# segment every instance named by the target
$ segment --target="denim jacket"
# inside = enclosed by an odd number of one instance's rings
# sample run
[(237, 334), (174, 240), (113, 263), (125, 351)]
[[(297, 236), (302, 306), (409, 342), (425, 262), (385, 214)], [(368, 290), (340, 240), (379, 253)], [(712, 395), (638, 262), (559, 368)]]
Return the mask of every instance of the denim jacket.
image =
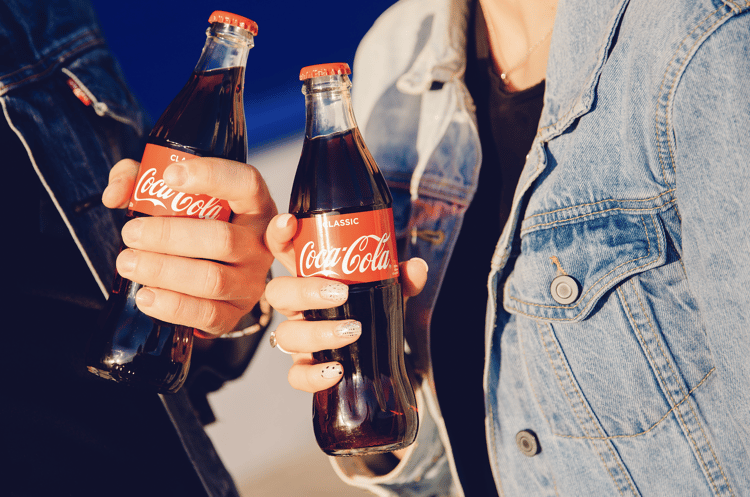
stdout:
[[(551, 41), (542, 119), (516, 190), (511, 214), (487, 268), (489, 296), (487, 316), (485, 376), (487, 445), (499, 495), (659, 495), (750, 495), (750, 201), (750, 169), (747, 164), (750, 147), (750, 2), (735, 0), (681, 0), (655, 3), (644, 0), (560, 0)], [(381, 495), (462, 495), (434, 390), (429, 353), (430, 317), (465, 211), (477, 186), (481, 154), (472, 102), (462, 80), (465, 63), (467, 0), (401, 0), (379, 19), (360, 45), (354, 66), (355, 112), (369, 147), (392, 187), (396, 228), (405, 245), (401, 258), (423, 257), (430, 267), (426, 289), (407, 304), (407, 338), (419, 385), (420, 433), (399, 465), (387, 475), (377, 477), (360, 459), (335, 460), (334, 467), (345, 480)], [(479, 330), (457, 330), (456, 339), (482, 339)]]
[[(108, 294), (119, 248), (119, 227), (121, 214), (105, 208), (100, 197), (108, 181), (109, 170), (120, 158), (140, 158), (149, 126), (144, 111), (128, 90), (118, 64), (109, 51), (91, 5), (85, 1), (73, 0), (60, 2), (3, 0), (0, 4), (0, 47), (4, 48), (0, 61), (0, 104), (7, 124), (20, 140), (40, 181), (62, 218), (104, 295)], [(206, 495), (219, 496), (238, 495), (233, 482), (221, 462), (183, 390), (179, 394), (162, 397), (163, 404), (182, 444), (202, 482)], [(12, 185), (17, 164), (6, 164)]]

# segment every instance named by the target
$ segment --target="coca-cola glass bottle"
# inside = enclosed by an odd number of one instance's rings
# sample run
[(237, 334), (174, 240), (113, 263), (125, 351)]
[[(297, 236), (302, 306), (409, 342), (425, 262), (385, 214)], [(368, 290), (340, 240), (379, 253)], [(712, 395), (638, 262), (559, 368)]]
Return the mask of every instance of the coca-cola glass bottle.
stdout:
[(390, 192), (356, 125), (350, 95), (349, 66), (343, 62), (305, 67), (300, 73), (306, 104), (306, 128), (303, 148), (292, 190), (290, 210), (298, 219), (298, 229), (294, 241), (297, 275), (303, 277), (318, 276), (349, 284), (349, 295), (346, 304), (333, 309), (305, 311), (307, 320), (358, 320), (362, 325), (362, 334), (356, 342), (340, 349), (317, 352), (312, 355), (317, 362), (339, 361), (343, 367), (343, 377), (335, 387), (314, 394), (313, 421), (317, 442), (325, 453), (336, 456), (357, 455), (395, 450), (410, 445), (417, 435), (418, 418), (414, 393), (405, 369), (403, 331), (403, 301), (399, 275)]
[[(247, 144), (243, 97), (245, 70), (249, 50), (253, 47), (257, 24), (246, 18), (222, 11), (215, 11), (210, 16), (206, 42), (198, 62), (187, 83), (163, 113), (149, 135), (126, 216), (130, 218), (142, 216), (176, 216), (229, 221), (232, 214), (227, 202), (207, 195), (183, 194), (169, 189), (161, 177), (168, 164), (196, 157), (218, 157), (244, 162), (247, 158)], [(141, 286), (116, 274), (111, 293), (89, 345), (87, 356), (87, 370), (100, 377), (165, 393), (177, 392), (186, 379), (190, 363), (194, 329), (164, 322), (145, 315), (136, 306), (135, 296)]]

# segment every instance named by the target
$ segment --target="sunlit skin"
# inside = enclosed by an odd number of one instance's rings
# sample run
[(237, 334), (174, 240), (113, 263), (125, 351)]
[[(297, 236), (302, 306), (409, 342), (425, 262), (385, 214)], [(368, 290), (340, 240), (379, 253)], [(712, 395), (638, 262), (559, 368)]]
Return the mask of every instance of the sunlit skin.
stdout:
[[(136, 301), (139, 309), (148, 315), (167, 322), (193, 327), (202, 331), (200, 335), (208, 338), (232, 331), (240, 318), (249, 312), (261, 297), (265, 288), (266, 275), (274, 258), (264, 243), (265, 226), (278, 211), (260, 174), (253, 166), (218, 158), (197, 158), (171, 165), (165, 170), (164, 181), (174, 190), (189, 193), (201, 193), (227, 200), (234, 214), (230, 224), (222, 221), (168, 217), (148, 217), (129, 220), (122, 229), (122, 237), (127, 248), (117, 257), (117, 269), (123, 277), (144, 285), (137, 294)], [(127, 159), (119, 162), (112, 168), (102, 201), (108, 208), (127, 208), (140, 163)]]
[[(270, 304), (289, 319), (276, 329), (276, 339), (283, 349), (292, 352), (293, 364), (289, 370), (288, 381), (293, 388), (309, 392), (321, 391), (335, 385), (340, 379), (321, 377), (319, 365), (313, 366), (311, 352), (341, 347), (353, 342), (357, 339), (337, 337), (333, 331), (339, 323), (334, 321), (316, 322), (304, 322), (303, 313), (304, 309), (336, 307), (341, 304), (321, 297), (320, 290), (330, 282), (317, 278), (304, 278), (287, 277), (271, 280), (266, 291), (266, 296)], [(519, 90), (531, 87), (544, 79), (549, 48), (549, 37), (527, 57), (527, 51), (550, 31), (554, 22), (556, 0), (523, 1), (519, 0), (481, 0), (490, 35), (491, 50), (496, 69), (500, 73), (503, 67), (511, 67), (523, 58), (523, 63), (508, 74), (506, 83), (511, 90)], [(295, 259), (291, 241), (296, 229), (296, 220), (288, 214), (281, 214), (269, 224), (267, 234), (267, 245), (274, 255), (291, 273), (295, 274)], [(419, 293), (426, 282), (427, 266), (420, 258), (400, 263), (401, 281), (405, 299)]]

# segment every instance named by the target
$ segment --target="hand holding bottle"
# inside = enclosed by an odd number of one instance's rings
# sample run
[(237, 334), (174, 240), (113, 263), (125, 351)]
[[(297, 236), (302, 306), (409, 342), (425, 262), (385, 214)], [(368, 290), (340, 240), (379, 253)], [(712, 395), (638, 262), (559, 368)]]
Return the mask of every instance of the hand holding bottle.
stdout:
[[(295, 313), (292, 317), (306, 319), (307, 336), (333, 335), (339, 342), (360, 337), (354, 344), (337, 343), (331, 348), (314, 350), (311, 358), (303, 359), (324, 380), (335, 380), (332, 387), (315, 393), (313, 397), (313, 427), (319, 447), (329, 455), (340, 456), (362, 455), (401, 449), (414, 442), (418, 427), (416, 399), (404, 365), (403, 302), (390, 191), (355, 122), (350, 93), (349, 66), (345, 63), (330, 63), (304, 67), (299, 73), (306, 105), (305, 139), (292, 188), (290, 211), (296, 218), (296, 228), (292, 233), (296, 275), (316, 281), (295, 296), (313, 298), (295, 308), (276, 302)], [(276, 219), (280, 229), (292, 217)], [(327, 302), (315, 305), (316, 297)]]
[[(292, 388), (312, 393), (330, 388), (340, 381), (341, 375), (324, 375), (323, 371), (331, 371), (342, 366), (337, 363), (316, 364), (312, 358), (312, 353), (328, 349), (336, 349), (355, 342), (360, 335), (338, 331), (340, 326), (345, 325), (347, 321), (304, 321), (304, 311), (310, 309), (325, 309), (340, 306), (348, 295), (348, 285), (334, 283), (325, 278), (276, 277), (267, 284), (266, 299), (274, 309), (288, 318), (276, 328), (276, 338), (280, 347), (292, 353), (293, 363), (289, 371), (288, 380)], [(282, 214), (275, 217), (267, 226), (266, 243), (276, 259), (282, 263), (291, 274), (295, 274), (295, 257), (292, 240), (297, 228), (297, 220), (291, 214)], [(427, 276), (427, 264), (422, 260), (416, 258), (400, 263), (400, 281), (405, 303), (408, 297), (418, 295), (424, 286)]]
[[(113, 170), (110, 179), (129, 178), (115, 182), (103, 198), (110, 205), (121, 206), (124, 193), (132, 192), (126, 205), (128, 221), (123, 230), (123, 240), (129, 248), (120, 253), (111, 293), (89, 342), (86, 359), (87, 371), (99, 377), (163, 393), (179, 391), (189, 371), (195, 328), (216, 335), (232, 329), (241, 315), (260, 297), (259, 287), (251, 282), (262, 281), (271, 262), (261, 245), (262, 226), (276, 211), (256, 170), (243, 164), (247, 159), (247, 141), (243, 97), (244, 79), (248, 53), (257, 34), (257, 24), (247, 18), (223, 11), (210, 14), (206, 42), (190, 78), (157, 121), (149, 135), (140, 165), (132, 161), (121, 161)], [(260, 229), (236, 230), (235, 226), (252, 226), (260, 222)], [(203, 226), (194, 223), (195, 219), (207, 224)], [(262, 254), (258, 261), (253, 254)]]
[[(266, 276), (273, 259), (263, 240), (266, 226), (277, 210), (260, 173), (252, 166), (219, 158), (198, 158), (171, 165), (165, 171), (165, 181), (172, 190), (188, 193), (202, 193), (227, 200), (234, 215), (231, 223), (217, 220), (170, 217), (142, 217), (128, 221), (122, 231), (123, 240), (128, 249), (121, 253), (117, 261), (118, 272), (128, 279), (144, 285), (137, 293), (136, 302), (142, 312), (157, 319), (198, 329), (209, 335), (218, 335), (231, 331), (238, 320), (252, 309), (264, 292)], [(103, 201), (108, 208), (125, 208), (131, 196), (139, 166), (138, 161), (122, 160), (111, 169), (109, 185), (103, 194)]]

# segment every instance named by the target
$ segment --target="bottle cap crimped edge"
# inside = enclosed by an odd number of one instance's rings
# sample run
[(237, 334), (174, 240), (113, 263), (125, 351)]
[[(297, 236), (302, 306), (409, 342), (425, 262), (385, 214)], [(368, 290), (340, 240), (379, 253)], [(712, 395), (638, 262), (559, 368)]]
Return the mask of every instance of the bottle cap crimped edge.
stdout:
[(208, 20), (209, 23), (219, 22), (232, 25), (249, 31), (253, 36), (257, 36), (258, 32), (258, 24), (248, 18), (224, 11), (213, 11)]
[(347, 63), (326, 63), (324, 64), (320, 64), (308, 66), (301, 69), (299, 79), (302, 81), (312, 78), (317, 77), (337, 75), (347, 75), (351, 74), (351, 69)]

